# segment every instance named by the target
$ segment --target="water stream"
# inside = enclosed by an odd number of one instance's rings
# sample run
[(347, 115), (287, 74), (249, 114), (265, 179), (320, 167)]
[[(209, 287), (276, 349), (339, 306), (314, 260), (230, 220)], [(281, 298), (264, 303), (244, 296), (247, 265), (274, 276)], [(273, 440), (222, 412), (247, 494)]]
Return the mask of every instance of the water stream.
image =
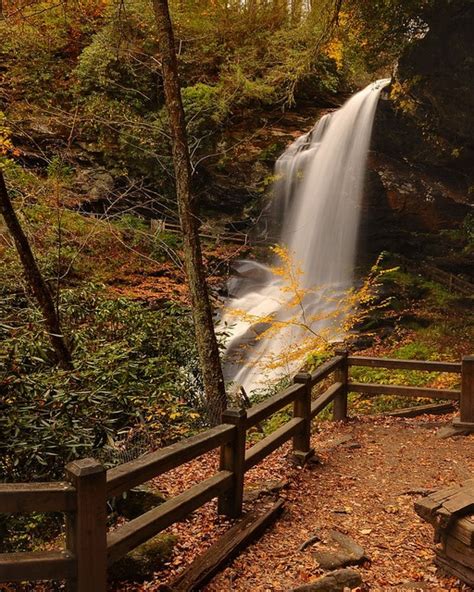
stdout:
[(285, 247), (284, 255), (291, 259), (285, 267), (278, 258), (269, 266), (253, 261), (241, 261), (236, 266), (236, 273), (229, 283), (229, 297), (224, 310), (220, 326), (226, 326), (229, 334), (224, 361), (225, 378), (236, 386), (242, 386), (249, 393), (297, 370), (306, 354), (301, 344), (311, 335), (323, 335), (330, 340), (341, 338), (340, 332), (343, 321), (339, 316), (348, 313), (337, 307), (354, 282), (354, 267), (366, 163), (375, 112), (380, 93), (391, 80), (385, 79), (373, 83), (350, 98), (339, 110), (323, 116), (311, 131), (303, 135), (290, 145), (276, 163), (272, 216), (279, 224), (279, 244)]

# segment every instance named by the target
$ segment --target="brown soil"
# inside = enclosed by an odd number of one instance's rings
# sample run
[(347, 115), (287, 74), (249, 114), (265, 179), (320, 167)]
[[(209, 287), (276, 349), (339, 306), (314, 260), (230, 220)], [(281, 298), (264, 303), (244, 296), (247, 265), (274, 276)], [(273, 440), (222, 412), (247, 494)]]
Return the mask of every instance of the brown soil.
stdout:
[[(322, 573), (312, 555), (310, 546), (303, 552), (299, 547), (318, 530), (330, 527), (346, 533), (363, 546), (370, 559), (360, 570), (367, 590), (468, 590), (455, 579), (439, 573), (433, 563), (433, 528), (422, 522), (413, 510), (413, 502), (425, 489), (438, 489), (471, 477), (474, 472), (474, 436), (444, 440), (436, 438), (436, 432), (447, 420), (424, 416), (416, 419), (361, 418), (344, 425), (329, 423), (319, 424), (320, 431), (313, 439), (322, 463), (299, 471), (293, 470), (289, 486), (282, 494), (287, 500), (285, 514), (271, 530), (239, 557), (206, 588), (206, 592), (243, 591), (283, 591), (310, 581)], [(338, 445), (337, 441), (344, 435), (350, 435), (353, 440)], [(269, 476), (279, 478), (282, 474), (276, 466)]]

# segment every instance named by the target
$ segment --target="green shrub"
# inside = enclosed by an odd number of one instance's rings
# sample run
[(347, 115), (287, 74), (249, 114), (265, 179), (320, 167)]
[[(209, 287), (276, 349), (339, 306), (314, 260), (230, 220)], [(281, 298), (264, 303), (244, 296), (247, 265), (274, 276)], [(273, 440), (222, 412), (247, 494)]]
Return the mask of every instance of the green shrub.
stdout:
[(63, 514), (59, 513), (35, 513), (25, 514), (0, 514), (0, 553), (9, 553), (19, 551), (25, 551), (34, 550), (43, 543), (56, 537), (61, 533), (64, 522)]
[(61, 311), (65, 335), (73, 335), (72, 344), (75, 369), (70, 371), (61, 370), (51, 363), (51, 349), (39, 314), (25, 298), (0, 299), (0, 316), (4, 319), (0, 327), (0, 429), (2, 436), (0, 447), (0, 480), (20, 480), (53, 479), (61, 476), (64, 464), (75, 458), (99, 454), (102, 449), (138, 426), (145, 426), (156, 445), (178, 439), (200, 425), (201, 387), (190, 317), (186, 311), (172, 305), (160, 310), (151, 310), (142, 304), (121, 299), (109, 300), (97, 289), (88, 288), (81, 290), (65, 290), (62, 297)]

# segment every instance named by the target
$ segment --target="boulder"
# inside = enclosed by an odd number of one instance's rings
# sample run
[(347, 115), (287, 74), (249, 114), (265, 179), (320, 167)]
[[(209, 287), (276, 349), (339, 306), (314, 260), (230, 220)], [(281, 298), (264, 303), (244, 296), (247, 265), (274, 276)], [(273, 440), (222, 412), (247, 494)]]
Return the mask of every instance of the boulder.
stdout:
[(163, 534), (159, 534), (135, 549), (112, 565), (109, 571), (109, 577), (113, 580), (129, 580), (142, 581), (153, 577), (153, 575), (164, 563), (170, 559), (174, 546), (177, 541), (177, 537), (173, 535)]
[(115, 499), (115, 508), (118, 514), (130, 520), (133, 519), (158, 506), (166, 500), (160, 492), (143, 487), (138, 487), (128, 491), (127, 493)]
[(87, 196), (88, 200), (93, 201), (97, 201), (105, 199), (113, 192), (115, 183), (112, 175), (105, 168), (87, 168), (79, 171), (75, 179), (74, 187), (78, 193)]
[(335, 530), (330, 530), (326, 538), (328, 545), (330, 545), (331, 549), (324, 548), (313, 551), (313, 555), (316, 560), (322, 569), (333, 569), (361, 563), (367, 559), (364, 549), (351, 538)]
[(348, 568), (347, 568), (334, 571), (312, 582), (296, 588), (291, 591), (294, 592), (343, 592), (347, 589), (352, 589), (362, 585), (362, 579), (358, 571)]

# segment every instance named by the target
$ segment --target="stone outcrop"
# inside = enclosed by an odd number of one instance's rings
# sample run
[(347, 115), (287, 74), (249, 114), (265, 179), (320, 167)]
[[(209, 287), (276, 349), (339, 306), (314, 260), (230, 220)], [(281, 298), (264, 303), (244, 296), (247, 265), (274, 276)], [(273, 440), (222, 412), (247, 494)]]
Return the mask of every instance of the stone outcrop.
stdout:
[(427, 31), (424, 36), (411, 42), (400, 57), (396, 75), (390, 90), (390, 101), (381, 101), (374, 132), (374, 143), (377, 150), (436, 174), (438, 179), (462, 193), (474, 204), (474, 110), (474, 44), (472, 32), (474, 28), (474, 4), (468, 0), (437, 0), (425, 16)]
[(348, 568), (347, 568), (334, 571), (314, 581), (294, 589), (290, 592), (343, 592), (348, 589), (351, 590), (361, 585), (362, 583), (362, 579), (358, 571)]
[[(474, 211), (474, 68), (474, 4), (468, 0), (437, 0), (425, 17), (426, 33), (411, 42), (400, 58), (396, 75), (390, 89), (380, 101), (375, 122), (367, 183), (367, 194), (361, 236), (365, 236), (367, 241), (362, 247), (371, 252), (387, 250), (421, 258), (442, 257), (449, 271), (451, 255), (457, 253), (451, 268), (470, 277), (473, 270), (468, 258), (460, 255), (466, 246), (466, 236), (463, 243), (462, 230), (468, 215)], [(454, 228), (462, 232), (452, 241), (453, 236), (438, 233)]]

